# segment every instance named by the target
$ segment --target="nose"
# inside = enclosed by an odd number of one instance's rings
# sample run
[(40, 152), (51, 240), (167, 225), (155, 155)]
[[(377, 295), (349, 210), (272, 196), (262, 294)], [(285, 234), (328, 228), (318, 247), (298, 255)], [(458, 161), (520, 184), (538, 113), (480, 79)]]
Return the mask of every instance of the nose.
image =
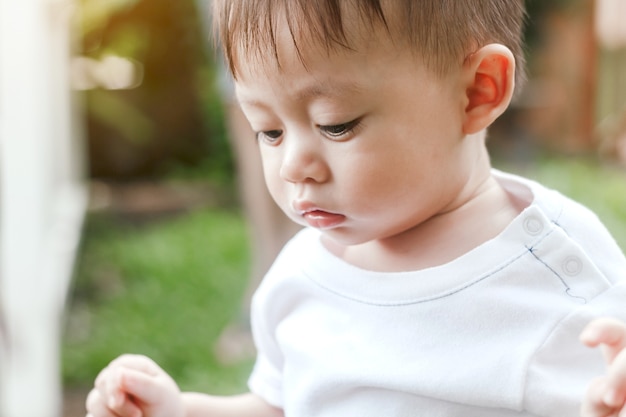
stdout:
[(323, 145), (315, 138), (308, 138), (289, 136), (284, 138), (283, 147), (282, 161), (280, 169), (280, 175), (282, 179), (288, 182), (295, 183), (312, 181), (320, 183), (327, 181), (330, 176), (330, 171), (324, 155)]

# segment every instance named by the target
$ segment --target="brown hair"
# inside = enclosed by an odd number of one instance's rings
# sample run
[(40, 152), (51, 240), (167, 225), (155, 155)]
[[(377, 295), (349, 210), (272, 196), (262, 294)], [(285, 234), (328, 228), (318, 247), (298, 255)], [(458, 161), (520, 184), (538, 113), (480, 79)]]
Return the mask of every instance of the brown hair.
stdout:
[(508, 47), (514, 54), (517, 66), (517, 80), (520, 84), (524, 77), (524, 56), (522, 44), (522, 35), (525, 16), (524, 0), (214, 0), (214, 24), (227, 63), (233, 76), (237, 77), (237, 66), (235, 59), (240, 56), (258, 59), (262, 64), (270, 54), (280, 68), (276, 42), (277, 22), (284, 18), (301, 61), (303, 46), (314, 44), (324, 47), (328, 51), (340, 48), (352, 49), (353, 43), (347, 34), (347, 24), (355, 12), (359, 22), (374, 27), (384, 28), (395, 42), (400, 41), (404, 42), (423, 59), (428, 68), (440, 74), (446, 74), (450, 69), (460, 65), (469, 53), (489, 43), (500, 43)]

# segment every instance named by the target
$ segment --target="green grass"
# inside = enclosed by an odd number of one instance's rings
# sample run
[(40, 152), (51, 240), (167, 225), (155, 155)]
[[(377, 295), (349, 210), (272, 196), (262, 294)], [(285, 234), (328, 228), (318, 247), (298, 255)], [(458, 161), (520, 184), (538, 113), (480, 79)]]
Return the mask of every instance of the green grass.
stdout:
[(248, 253), (244, 223), (240, 215), (218, 210), (205, 210), (177, 218), (141, 226), (132, 225), (101, 216), (91, 216), (87, 222), (84, 245), (77, 268), (77, 277), (69, 312), (63, 350), (63, 372), (66, 385), (90, 385), (99, 371), (114, 357), (127, 352), (146, 354), (154, 359), (179, 382), (181, 388), (225, 393), (242, 391), (251, 363), (242, 363), (228, 367), (220, 366), (213, 356), (212, 349), (216, 339), (228, 322), (237, 318), (248, 269)]
[[(85, 231), (85, 239), (77, 269), (76, 283), (69, 311), (63, 350), (63, 370), (65, 384), (83, 386), (92, 384), (96, 375), (108, 362), (121, 353), (131, 352), (149, 355), (174, 377), (183, 389), (207, 391), (214, 393), (233, 393), (242, 391), (252, 364), (251, 360), (226, 367), (219, 364), (212, 351), (216, 339), (224, 327), (239, 314), (240, 300), (248, 273), (249, 255), (244, 221), (238, 212), (225, 209), (213, 209), (190, 213), (177, 218), (139, 225), (134, 225), (106, 216), (90, 216)], [(597, 213), (614, 235), (622, 248), (626, 248), (626, 172), (622, 169), (601, 164), (591, 159), (569, 158), (545, 158), (536, 163), (519, 167), (496, 163), (499, 168), (531, 177), (585, 204)]]

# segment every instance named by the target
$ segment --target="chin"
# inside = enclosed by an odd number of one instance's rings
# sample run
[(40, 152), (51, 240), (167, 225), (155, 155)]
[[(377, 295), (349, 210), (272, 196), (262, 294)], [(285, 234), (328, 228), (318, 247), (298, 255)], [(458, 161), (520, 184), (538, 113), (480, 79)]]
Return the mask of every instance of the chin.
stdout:
[(343, 231), (339, 229), (333, 229), (331, 230), (322, 231), (322, 236), (323, 234), (325, 240), (337, 246), (345, 247), (354, 246), (366, 243), (374, 239), (358, 235), (345, 231), (345, 228)]

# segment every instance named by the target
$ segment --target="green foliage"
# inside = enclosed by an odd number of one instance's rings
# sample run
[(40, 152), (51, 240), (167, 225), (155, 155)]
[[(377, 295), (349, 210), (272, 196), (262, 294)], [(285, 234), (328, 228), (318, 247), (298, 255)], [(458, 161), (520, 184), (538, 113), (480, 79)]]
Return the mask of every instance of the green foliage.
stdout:
[(93, 32), (101, 29), (113, 14), (130, 8), (136, 4), (138, 0), (81, 0), (80, 4), (81, 12), (80, 14), (81, 18), (80, 24), (82, 36), (86, 36)]
[(235, 392), (241, 390), (251, 364), (245, 362), (229, 368), (220, 367), (213, 356), (212, 348), (222, 329), (239, 313), (241, 296), (248, 273), (248, 255), (244, 223), (240, 216), (226, 211), (207, 210), (194, 213), (173, 220), (141, 226), (124, 225), (106, 218), (90, 217), (85, 233), (86, 239), (77, 271), (77, 280), (68, 321), (63, 357), (65, 382), (69, 385), (91, 384), (98, 372), (111, 360), (122, 353), (141, 353), (152, 357), (180, 383), (182, 388), (215, 392)]
[[(206, 39), (196, 0), (83, 0), (85, 11), (82, 15), (82, 54), (91, 59), (87, 78), (94, 88), (84, 92), (86, 127), (88, 142), (90, 175), (95, 178), (130, 180), (138, 178), (160, 178), (167, 176), (171, 167), (194, 168), (200, 164), (212, 164), (212, 174), (227, 178), (233, 178), (233, 167), (230, 150), (227, 144), (220, 98), (216, 88), (213, 53)], [(116, 84), (116, 73), (111, 65), (111, 57), (123, 58), (135, 65), (132, 81)]]
[(140, 145), (150, 141), (154, 134), (156, 127), (150, 118), (141, 109), (125, 100), (118, 95), (107, 90), (94, 90), (85, 96), (85, 101), (93, 116), (104, 123), (110, 126), (114, 126), (120, 133), (132, 143)]

